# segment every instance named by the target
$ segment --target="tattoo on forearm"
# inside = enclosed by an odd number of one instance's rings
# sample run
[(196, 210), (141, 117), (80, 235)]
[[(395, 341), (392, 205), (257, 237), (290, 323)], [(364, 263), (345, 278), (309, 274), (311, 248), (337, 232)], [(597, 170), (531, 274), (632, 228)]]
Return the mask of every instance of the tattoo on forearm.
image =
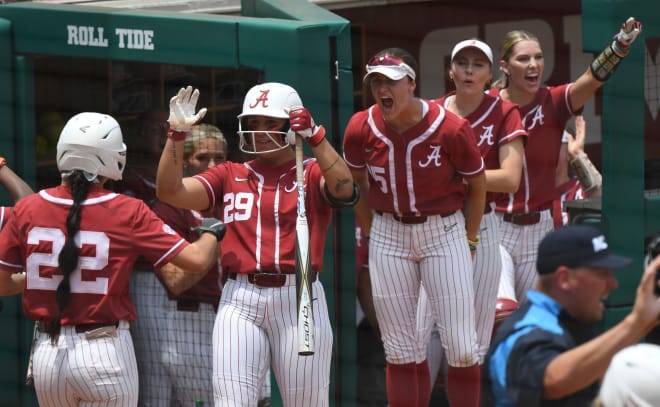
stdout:
[(328, 171), (335, 166), (335, 164), (339, 161), (340, 157), (338, 156), (337, 156), (334, 162), (326, 168), (321, 170), (322, 172), (326, 172)]
[(345, 178), (343, 179), (339, 179), (336, 185), (335, 186), (335, 192), (339, 192), (346, 184), (352, 184), (351, 180)]
[(178, 165), (177, 154), (176, 146), (173, 142), (172, 145), (172, 158), (175, 165)]

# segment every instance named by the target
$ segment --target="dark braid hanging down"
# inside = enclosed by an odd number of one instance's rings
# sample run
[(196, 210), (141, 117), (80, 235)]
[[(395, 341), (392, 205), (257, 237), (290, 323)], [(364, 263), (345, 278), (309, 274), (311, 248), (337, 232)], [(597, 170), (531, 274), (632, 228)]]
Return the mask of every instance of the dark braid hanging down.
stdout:
[(78, 170), (74, 170), (68, 178), (69, 185), (73, 198), (73, 204), (67, 217), (66, 226), (66, 241), (59, 255), (59, 269), (63, 275), (63, 279), (58, 286), (56, 293), (56, 300), (58, 307), (58, 312), (49, 323), (48, 328), (48, 333), (51, 339), (51, 343), (55, 345), (59, 336), (61, 328), (61, 315), (62, 311), (68, 304), (70, 300), (70, 276), (78, 266), (79, 262), (79, 249), (76, 245), (75, 238), (79, 231), (80, 227), (81, 214), (82, 208), (81, 204), (86, 198), (92, 183), (86, 179), (83, 171)]

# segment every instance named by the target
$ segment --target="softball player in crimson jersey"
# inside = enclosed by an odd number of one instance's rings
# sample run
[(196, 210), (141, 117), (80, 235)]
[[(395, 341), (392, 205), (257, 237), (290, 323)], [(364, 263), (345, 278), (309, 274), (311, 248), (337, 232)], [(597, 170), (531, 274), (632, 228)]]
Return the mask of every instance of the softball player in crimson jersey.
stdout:
[[(213, 334), (213, 373), (215, 406), (256, 406), (261, 386), (271, 363), (285, 406), (329, 406), (329, 379), (332, 345), (332, 334), (323, 287), (316, 276), (322, 269), (324, 247), (332, 206), (352, 205), (358, 195), (347, 166), (332, 146), (325, 140), (323, 127), (316, 126), (293, 87), (278, 83), (265, 83), (251, 88), (246, 95), (239, 119), (240, 150), (255, 155), (255, 159), (242, 163), (226, 162), (193, 177), (183, 178), (183, 141), (190, 126), (202, 118), (207, 109), (194, 113), (199, 92), (189, 87), (181, 90), (170, 102), (170, 133), (158, 167), (157, 188), (159, 198), (175, 206), (198, 210), (220, 207), (228, 234), (222, 249), (221, 267), (228, 277), (223, 289)], [(310, 233), (310, 250), (314, 280), (312, 284), (316, 343), (315, 353), (310, 356), (299, 356), (296, 334), (295, 238), (296, 234), (297, 202), (295, 153), (290, 144), (296, 132), (305, 138), (316, 158), (304, 160), (305, 197)]]
[(448, 398), (454, 406), (477, 406), (479, 390), (479, 371), (476, 341), (471, 257), (467, 239), (475, 240), (485, 205), (485, 186), (484, 165), (469, 123), (438, 105), (415, 97), (416, 62), (410, 54), (398, 48), (390, 48), (380, 52), (370, 59), (365, 79), (377, 104), (353, 115), (345, 131), (344, 146), (345, 159), (362, 191), (356, 212), (369, 238), (369, 262), (375, 308), (387, 358), (386, 379), (390, 406), (427, 406), (430, 398), (429, 370), (426, 361), (426, 345), (417, 334), (416, 320), (420, 283), (425, 287), (434, 313), (438, 318), (449, 361)]
[[(514, 192), (518, 189), (521, 176), (524, 143), (527, 133), (522, 126), (520, 114), (516, 105), (496, 97), (484, 94), (484, 90), (492, 78), (492, 51), (486, 43), (475, 39), (470, 39), (458, 42), (452, 50), (449, 74), (457, 89), (436, 101), (448, 110), (469, 121), (474, 131), (474, 135), (485, 164), (486, 184), (487, 193), (484, 213), (479, 230), (480, 241), (476, 248), (474, 256), (474, 279), (476, 326), (479, 349), (480, 361), (484, 358), (489, 347), (494, 319), (496, 300), (502, 266), (500, 251), (500, 220), (492, 211), (497, 193)], [(418, 316), (428, 337), (434, 324), (431, 311), (423, 300), (426, 296), (422, 295)], [(431, 379), (434, 384), (440, 366), (438, 356), (429, 354), (429, 364), (437, 370), (431, 369)]]
[(562, 136), (566, 123), (571, 116), (582, 108), (613, 72), (629, 51), (629, 46), (641, 31), (642, 25), (631, 17), (624, 23), (613, 41), (591, 64), (575, 82), (556, 86), (541, 86), (544, 65), (543, 54), (539, 40), (529, 32), (516, 30), (506, 33), (500, 45), (500, 69), (504, 75), (503, 87), (490, 89), (490, 94), (519, 105), (523, 124), (530, 135), (526, 144), (522, 180), (517, 192), (502, 195), (497, 201), (496, 211), (502, 218), (502, 245), (511, 255), (514, 265), (516, 298), (522, 305), (526, 300), (526, 292), (534, 287), (537, 279), (535, 264), (538, 245), (543, 236), (554, 227), (551, 211), (553, 202), (559, 195), (554, 186)]
[[(0, 295), (23, 294), (24, 311), (27, 317), (38, 322), (39, 332), (33, 355), (33, 376), (39, 406), (136, 406), (138, 394), (138, 374), (128, 322), (136, 319), (136, 314), (128, 294), (129, 276), (138, 255), (142, 255), (158, 267), (168, 268), (164, 272), (179, 272), (175, 269), (207, 271), (217, 258), (217, 242), (221, 236), (216, 226), (202, 228), (202, 236), (195, 244), (189, 244), (151, 212), (142, 201), (103, 189), (105, 181), (120, 179), (125, 162), (125, 148), (119, 126), (112, 117), (97, 113), (81, 113), (70, 119), (62, 130), (57, 147), (57, 164), (62, 176), (62, 185), (44, 190), (20, 200), (14, 208), (7, 224), (0, 234)], [(16, 274), (23, 269), (26, 274)]]
[[(173, 389), (172, 397), (174, 402), (183, 406), (188, 406), (200, 401), (211, 405), (213, 401), (212, 368), (212, 341), (213, 327), (220, 298), (222, 282), (219, 274), (220, 266), (214, 267), (194, 286), (182, 293), (176, 294), (168, 290), (167, 320), (160, 330), (163, 344), (162, 361)], [(187, 175), (194, 175), (225, 161), (227, 154), (227, 142), (221, 130), (215, 126), (207, 124), (193, 126), (191, 135), (185, 140), (184, 151), (184, 167)], [(196, 235), (190, 228), (199, 225), (203, 217), (202, 213), (192, 210), (177, 208), (158, 200), (151, 208), (156, 214), (188, 241), (195, 241)], [(264, 398), (270, 398), (270, 379), (267, 377), (261, 390), (260, 404)], [(221, 212), (217, 211), (214, 216), (221, 217)]]

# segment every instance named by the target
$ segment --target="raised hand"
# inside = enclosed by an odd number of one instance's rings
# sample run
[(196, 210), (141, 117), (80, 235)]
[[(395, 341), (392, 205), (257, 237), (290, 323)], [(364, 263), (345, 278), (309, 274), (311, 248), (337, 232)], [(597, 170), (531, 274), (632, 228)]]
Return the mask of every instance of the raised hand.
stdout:
[(201, 121), (207, 112), (206, 108), (201, 109), (195, 114), (196, 105), (199, 97), (199, 89), (193, 89), (192, 86), (180, 89), (176, 95), (170, 99), (170, 112), (168, 120), (171, 129), (176, 132), (187, 132), (191, 131), (193, 125)]
[[(309, 111), (305, 107), (299, 106), (291, 108), (289, 112), (289, 118), (291, 130), (305, 139), (311, 147), (316, 147), (325, 139), (325, 129), (321, 126), (316, 125)], [(295, 140), (289, 140), (293, 144), (295, 144)]]
[(582, 115), (576, 115), (575, 118), (575, 137), (569, 133), (567, 143), (568, 153), (571, 158), (576, 157), (579, 153), (584, 151), (584, 147), (586, 136), (586, 126), (584, 118)]
[(621, 26), (620, 31), (614, 37), (616, 45), (622, 52), (627, 52), (627, 49), (637, 37), (641, 33), (643, 25), (640, 21), (636, 21), (634, 17), (629, 17)]

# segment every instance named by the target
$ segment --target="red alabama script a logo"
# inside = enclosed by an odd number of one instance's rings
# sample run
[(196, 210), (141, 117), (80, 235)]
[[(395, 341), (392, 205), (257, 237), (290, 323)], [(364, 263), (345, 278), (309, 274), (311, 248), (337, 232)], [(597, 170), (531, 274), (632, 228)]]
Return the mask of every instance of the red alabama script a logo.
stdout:
[(258, 106), (261, 103), (264, 108), (268, 108), (268, 94), (270, 90), (266, 89), (267, 90), (261, 90), (261, 95), (254, 101), (255, 102), (248, 107), (253, 108), (254, 108)]

